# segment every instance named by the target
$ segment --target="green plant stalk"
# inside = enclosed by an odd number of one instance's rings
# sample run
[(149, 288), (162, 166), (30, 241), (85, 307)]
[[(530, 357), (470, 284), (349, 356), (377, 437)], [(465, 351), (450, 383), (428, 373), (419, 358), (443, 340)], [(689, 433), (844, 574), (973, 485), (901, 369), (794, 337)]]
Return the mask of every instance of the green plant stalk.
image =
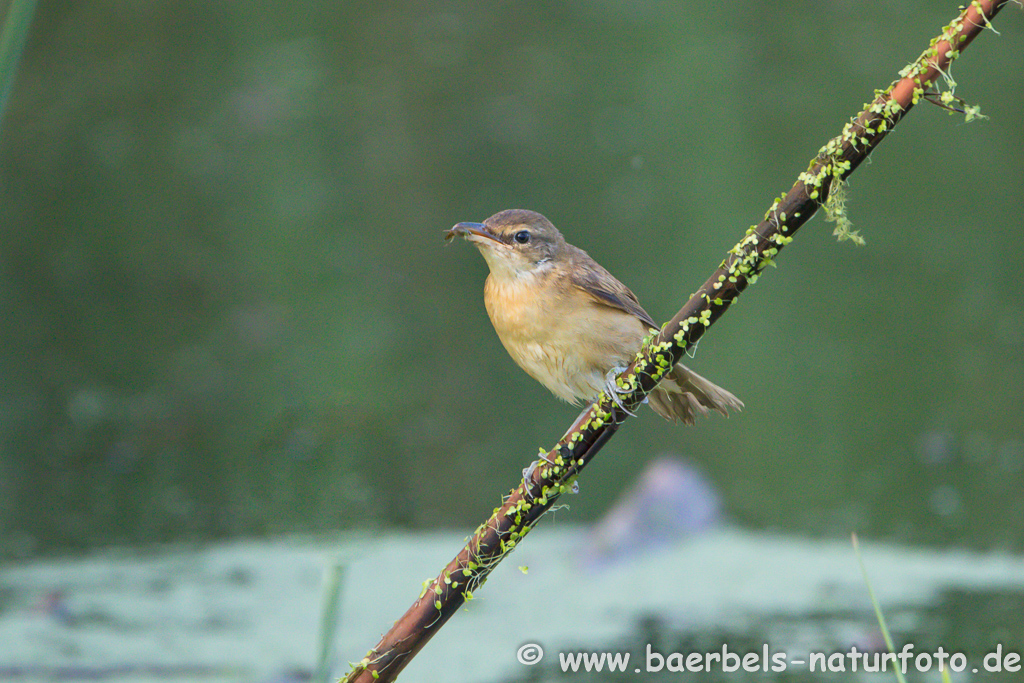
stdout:
[(324, 594), (322, 600), (322, 610), (319, 634), (318, 660), (315, 672), (312, 679), (313, 683), (329, 683), (331, 668), (331, 653), (339, 625), (341, 590), (344, 580), (346, 565), (340, 562), (334, 562), (325, 572)]
[[(857, 535), (854, 533), (852, 536), (852, 544), (865, 582), (873, 608), (889, 653), (895, 655), (895, 647), (889, 631), (880, 605), (873, 590), (859, 547)], [(900, 668), (894, 665), (893, 670), (899, 683), (906, 683), (905, 678)]]
[(24, 49), (32, 19), (36, 8), (37, 0), (12, 0), (0, 38), (0, 123), (5, 112), (10, 93), (13, 87), (19, 61)]

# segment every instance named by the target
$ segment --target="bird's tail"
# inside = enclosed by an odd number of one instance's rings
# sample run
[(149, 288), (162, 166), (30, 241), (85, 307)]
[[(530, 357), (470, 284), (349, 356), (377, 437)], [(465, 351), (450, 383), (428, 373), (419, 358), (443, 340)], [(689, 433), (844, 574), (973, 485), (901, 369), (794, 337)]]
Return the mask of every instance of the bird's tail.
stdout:
[(672, 372), (666, 376), (654, 391), (649, 394), (648, 399), (649, 404), (656, 413), (673, 422), (679, 421), (690, 425), (694, 424), (697, 415), (707, 416), (711, 409), (728, 416), (730, 409), (739, 410), (745, 405), (736, 396), (699, 375), (680, 363), (676, 364)]

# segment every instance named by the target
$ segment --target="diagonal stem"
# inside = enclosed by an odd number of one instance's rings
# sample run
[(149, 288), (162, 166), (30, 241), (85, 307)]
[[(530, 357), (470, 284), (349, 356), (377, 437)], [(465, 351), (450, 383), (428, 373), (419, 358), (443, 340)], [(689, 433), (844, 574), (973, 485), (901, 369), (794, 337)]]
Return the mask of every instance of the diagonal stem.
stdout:
[(457, 556), (426, 586), (410, 608), (343, 680), (352, 682), (391, 681), (440, 628), (486, 580), (493, 568), (520, 542), (609, 439), (663, 377), (775, 258), (796, 232), (821, 206), (834, 215), (842, 211), (836, 200), (843, 180), (859, 166), (959, 55), (1009, 0), (973, 0), (914, 63), (902, 70), (899, 77), (822, 148), (790, 190), (772, 204), (761, 223), (750, 228), (717, 269), (656, 336), (651, 337), (616, 382), (627, 391), (619, 394), (624, 410), (605, 392), (587, 414), (582, 415), (555, 447), (540, 456), (528, 476), (478, 529)]

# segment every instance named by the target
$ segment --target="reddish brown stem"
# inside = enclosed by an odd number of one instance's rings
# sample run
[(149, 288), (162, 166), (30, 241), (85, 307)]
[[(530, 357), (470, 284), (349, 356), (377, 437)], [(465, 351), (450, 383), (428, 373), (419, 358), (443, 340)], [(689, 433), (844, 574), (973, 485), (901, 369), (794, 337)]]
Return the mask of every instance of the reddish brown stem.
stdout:
[[(711, 276), (642, 352), (618, 380), (632, 390), (619, 398), (631, 412), (657, 384), (662, 374), (683, 356), (791, 239), (794, 233), (827, 201), (836, 184), (852, 173), (929, 88), (1009, 0), (974, 0), (919, 59), (845, 127), (841, 134), (826, 144), (792, 188), (771, 206), (763, 221), (748, 232)], [(394, 680), (409, 661), (487, 578), (491, 570), (525, 536), (628, 416), (604, 394), (585, 419), (579, 421), (553, 449), (542, 456), (531, 473), (476, 531), (467, 544), (428, 586), (416, 601), (344, 680), (365, 683)]]

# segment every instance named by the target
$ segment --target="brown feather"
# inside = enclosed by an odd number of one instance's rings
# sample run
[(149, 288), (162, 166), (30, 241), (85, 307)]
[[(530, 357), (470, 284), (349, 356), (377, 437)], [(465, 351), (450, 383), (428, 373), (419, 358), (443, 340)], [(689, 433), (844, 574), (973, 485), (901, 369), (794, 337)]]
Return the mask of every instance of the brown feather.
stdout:
[(658, 329), (658, 325), (643, 308), (634, 294), (629, 289), (595, 261), (584, 251), (571, 245), (565, 245), (572, 252), (573, 267), (569, 271), (572, 284), (592, 296), (597, 303), (613, 307), (632, 315), (653, 329)]

